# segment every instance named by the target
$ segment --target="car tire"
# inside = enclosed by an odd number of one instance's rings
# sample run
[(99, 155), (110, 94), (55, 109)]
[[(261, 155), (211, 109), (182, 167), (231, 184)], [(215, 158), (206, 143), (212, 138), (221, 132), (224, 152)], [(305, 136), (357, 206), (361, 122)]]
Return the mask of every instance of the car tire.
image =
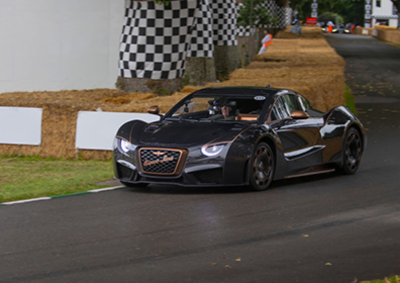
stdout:
[(347, 132), (344, 139), (343, 144), (343, 164), (342, 171), (346, 174), (354, 174), (357, 170), (359, 166), (361, 159), (363, 150), (362, 139), (360, 133), (354, 128), (350, 128)]
[(275, 167), (275, 160), (274, 153), (271, 148), (267, 143), (261, 142), (256, 147), (254, 151), (250, 160), (249, 169), (249, 181), (252, 189), (258, 191), (266, 190), (269, 186), (272, 181), (274, 175)]
[(120, 181), (124, 186), (134, 188), (134, 187), (139, 188), (143, 188), (148, 186), (150, 184), (146, 183), (140, 183), (134, 184)]

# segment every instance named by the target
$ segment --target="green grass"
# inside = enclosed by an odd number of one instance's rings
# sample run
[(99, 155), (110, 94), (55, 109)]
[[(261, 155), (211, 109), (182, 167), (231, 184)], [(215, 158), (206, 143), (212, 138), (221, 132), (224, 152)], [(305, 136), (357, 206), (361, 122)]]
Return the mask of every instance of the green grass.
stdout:
[(356, 115), (357, 115), (357, 111), (355, 105), (354, 97), (351, 95), (350, 90), (346, 84), (345, 86), (345, 105)]
[(112, 165), (111, 161), (94, 161), (62, 160), (46, 159), (38, 157), (4, 156), (0, 156), (0, 203), (3, 202), (27, 199), (49, 196), (53, 196), (83, 192), (89, 190), (101, 188), (106, 186), (97, 185), (96, 183), (112, 179), (113, 175)]
[(382, 280), (365, 281), (361, 281), (360, 283), (400, 283), (400, 277), (398, 276), (393, 276), (395, 277), (387, 278), (386, 278)]

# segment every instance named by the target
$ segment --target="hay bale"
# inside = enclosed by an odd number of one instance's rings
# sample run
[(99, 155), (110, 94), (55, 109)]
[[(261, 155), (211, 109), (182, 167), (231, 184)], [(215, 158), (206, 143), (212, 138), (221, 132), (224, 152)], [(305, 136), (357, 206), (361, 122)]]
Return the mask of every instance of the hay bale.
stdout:
[(321, 28), (317, 26), (301, 26), (302, 30), (302, 34), (294, 34), (290, 32), (290, 29), (294, 26), (288, 26), (285, 30), (281, 31), (279, 31), (274, 38), (298, 39), (309, 39), (316, 38), (314, 39), (323, 38), (323, 35), (321, 31)]

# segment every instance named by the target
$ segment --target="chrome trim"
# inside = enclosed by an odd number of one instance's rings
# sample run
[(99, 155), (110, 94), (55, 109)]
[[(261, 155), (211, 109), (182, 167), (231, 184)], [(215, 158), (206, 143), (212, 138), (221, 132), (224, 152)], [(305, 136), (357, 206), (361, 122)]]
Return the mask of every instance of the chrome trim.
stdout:
[(297, 174), (284, 177), (286, 178), (284, 179), (288, 179), (292, 178), (308, 176), (313, 175), (328, 173), (336, 171), (333, 167), (332, 169), (329, 169), (317, 171), (312, 171), (304, 173)]
[(187, 168), (183, 171), (186, 173), (190, 173), (198, 171), (213, 169), (222, 168), (222, 166), (218, 164), (209, 164), (205, 165), (200, 165), (188, 168)]
[(118, 163), (124, 166), (129, 168), (130, 169), (135, 170), (137, 169), (136, 166), (135, 166), (132, 164), (124, 160), (117, 160), (117, 164)]
[(323, 145), (317, 145), (315, 146), (309, 147), (297, 150), (292, 151), (287, 153), (284, 153), (285, 158), (289, 159), (294, 158), (301, 155), (305, 155), (305, 154), (314, 152), (320, 150), (324, 149), (327, 146)]

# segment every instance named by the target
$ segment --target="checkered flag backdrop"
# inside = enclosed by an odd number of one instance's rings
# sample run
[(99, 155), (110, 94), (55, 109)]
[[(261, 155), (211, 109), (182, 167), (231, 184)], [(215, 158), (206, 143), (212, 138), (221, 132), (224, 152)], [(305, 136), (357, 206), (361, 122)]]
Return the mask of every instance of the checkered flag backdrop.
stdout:
[(253, 36), (255, 34), (256, 30), (256, 28), (251, 28), (250, 30), (250, 26), (245, 26), (247, 27), (242, 26), (238, 26), (237, 29), (237, 36)]
[(259, 5), (261, 5), (267, 9), (269, 14), (270, 14), (271, 20), (277, 17), (278, 21), (276, 25), (269, 25), (264, 28), (284, 28), (289, 25), (290, 25), (291, 21), (290, 19), (291, 17), (292, 9), (287, 7), (281, 7), (277, 5), (275, 1), (266, 1)]
[(129, 0), (126, 4), (125, 22), (123, 28), (121, 39), (120, 48), (119, 68), (121, 77), (126, 78), (169, 79), (179, 78), (183, 76), (188, 47), (190, 42), (191, 34), (195, 18), (197, 4), (197, 0), (170, 1), (168, 6), (161, 4), (157, 4), (153, 1), (149, 2), (141, 2)]
[(211, 3), (213, 19), (214, 41), (214, 45), (219, 46), (236, 46), (237, 44), (236, 34), (237, 14), (237, 9), (236, 0), (211, 0)]
[(213, 43), (213, 33), (212, 16), (211, 7), (208, 0), (200, 0), (200, 6), (196, 11), (196, 15), (195, 24), (192, 32), (191, 43), (190, 42), (188, 57), (213, 57), (214, 44)]
[[(254, 27), (250, 29), (250, 26), (237, 26), (236, 31), (236, 35), (240, 37), (245, 36), (252, 36), (255, 34), (256, 30)], [(244, 4), (242, 3), (237, 3), (237, 13), (239, 13), (240, 9), (244, 7)]]

